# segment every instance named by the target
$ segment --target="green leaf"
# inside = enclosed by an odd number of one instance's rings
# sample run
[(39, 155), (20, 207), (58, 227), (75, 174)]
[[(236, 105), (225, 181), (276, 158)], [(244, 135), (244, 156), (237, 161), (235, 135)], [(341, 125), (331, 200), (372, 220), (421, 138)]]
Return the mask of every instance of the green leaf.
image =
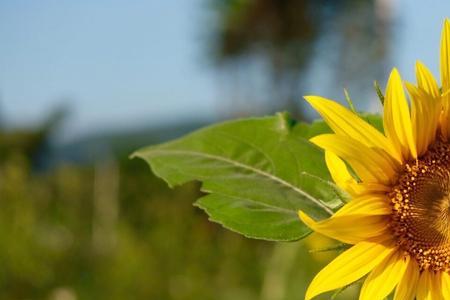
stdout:
[(202, 191), (208, 194), (197, 201), (195, 205), (206, 211), (210, 219), (221, 224), (225, 227), (249, 237), (268, 240), (287, 241), (296, 240), (306, 236), (310, 231), (297, 217), (298, 210), (302, 210), (316, 219), (322, 219), (330, 216), (341, 203), (342, 193), (330, 182), (329, 175), (325, 165), (322, 150), (309, 143), (307, 139), (320, 133), (329, 132), (329, 128), (322, 122), (316, 122), (311, 125), (296, 124), (284, 113), (272, 117), (256, 118), (226, 122), (199, 130), (180, 139), (164, 144), (140, 149), (131, 156), (139, 157), (147, 161), (156, 175), (164, 179), (172, 187), (193, 180), (202, 181)]
[(317, 121), (313, 121), (311, 124), (303, 123), (299, 123), (292, 127), (292, 135), (301, 138), (309, 140), (311, 138), (317, 135), (328, 133), (332, 132), (328, 125), (322, 120), (315, 120)]

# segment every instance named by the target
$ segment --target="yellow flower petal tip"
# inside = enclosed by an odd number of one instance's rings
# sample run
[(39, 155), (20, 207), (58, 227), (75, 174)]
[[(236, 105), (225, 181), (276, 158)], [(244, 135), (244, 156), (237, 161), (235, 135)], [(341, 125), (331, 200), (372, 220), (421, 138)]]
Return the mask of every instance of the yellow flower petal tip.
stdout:
[(416, 69), (428, 69), (424, 63), (420, 60), (416, 60), (415, 65)]
[(401, 81), (401, 77), (399, 72), (397, 68), (394, 67), (391, 71), (390, 76), (391, 77), (397, 80)]
[(303, 96), (304, 99), (309, 103), (314, 102), (318, 100), (323, 99), (322, 97), (311, 95), (306, 95), (308, 96)]
[(302, 97), (312, 106), (312, 107), (320, 113), (321, 111), (321, 107), (327, 107), (327, 104), (334, 104), (334, 101), (318, 96), (310, 95)]
[(298, 216), (301, 221), (306, 225), (312, 229), (313, 229), (314, 225), (316, 222), (310, 217), (305, 213), (303, 211), (299, 210), (298, 212)]
[(321, 136), (316, 136), (311, 138), (310, 137), (309, 142), (310, 142), (315, 145), (319, 147), (320, 147), (318, 144), (318, 143), (320, 139), (319, 137)]

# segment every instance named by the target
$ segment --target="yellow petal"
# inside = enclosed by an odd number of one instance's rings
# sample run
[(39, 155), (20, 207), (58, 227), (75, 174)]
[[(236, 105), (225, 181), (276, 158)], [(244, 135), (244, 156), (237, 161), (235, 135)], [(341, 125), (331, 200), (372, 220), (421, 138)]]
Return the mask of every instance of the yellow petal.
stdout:
[(445, 300), (449, 300), (450, 298), (450, 275), (446, 272), (442, 272), (442, 290), (443, 296)]
[(421, 106), (422, 112), (419, 114), (412, 112), (413, 128), (415, 136), (419, 136), (420, 141), (416, 140), (418, 154), (424, 154), (430, 144), (435, 141), (436, 133), (442, 108), (441, 97), (438, 85), (434, 77), (425, 65), (420, 62), (417, 62), (416, 67), (416, 75), (419, 89), (412, 92), (410, 87), (408, 89), (411, 95), (413, 106)]
[(365, 195), (357, 197), (353, 199), (339, 210), (335, 213), (333, 217), (339, 216), (350, 215), (387, 215), (392, 213), (392, 210), (386, 195), (382, 194), (373, 194), (369, 195)]
[(314, 109), (316, 109), (323, 118), (335, 133), (340, 135), (347, 136), (360, 142), (367, 147), (377, 147), (383, 149), (401, 163), (401, 158), (400, 153), (396, 151), (394, 147), (386, 137), (375, 128), (348, 109), (336, 102), (331, 100), (316, 96), (305, 96), (304, 98), (309, 102)]
[(345, 286), (361, 278), (372, 270), (391, 253), (396, 250), (396, 248), (382, 243), (370, 242), (361, 242), (350, 248), (340, 255), (317, 274), (311, 283), (306, 293), (305, 299), (309, 300), (319, 294)]
[(439, 273), (435, 274), (433, 271), (425, 270), (420, 275), (417, 287), (417, 292), (416, 296), (418, 300), (442, 300), (442, 289), (441, 285), (442, 281), (441, 274)]
[(440, 68), (441, 80), (443, 92), (447, 91), (450, 87), (450, 21), (446, 18), (443, 28), (441, 38), (440, 61)]
[(384, 118), (383, 122), (386, 135), (389, 138), (396, 148), (398, 152), (402, 153), (404, 159), (406, 160), (412, 157), (417, 159), (417, 152), (412, 129), (411, 118), (400, 75), (395, 68), (391, 73), (388, 81), (384, 105)]
[(380, 184), (374, 183), (370, 184), (358, 183), (349, 171), (346, 165), (343, 160), (336, 155), (330, 151), (325, 151), (325, 159), (328, 169), (333, 180), (337, 186), (348, 193), (353, 196), (358, 196), (366, 194), (383, 193), (390, 191), (390, 187)]
[(436, 98), (440, 96), (439, 88), (437, 83), (434, 77), (430, 71), (424, 64), (419, 61), (416, 64), (416, 75), (418, 86), (418, 87), (422, 89), (432, 96), (434, 98)]
[(442, 272), (434, 273), (434, 271), (431, 275), (432, 280), (431, 291), (431, 296), (433, 300), (442, 300), (443, 298), (442, 279)]
[(406, 269), (409, 259), (409, 255), (405, 258), (402, 251), (396, 251), (386, 258), (369, 274), (362, 287), (359, 300), (382, 300), (387, 297), (402, 278)]
[(429, 145), (435, 141), (441, 110), (441, 97), (434, 98), (429, 94), (423, 90), (414, 86), (414, 85), (407, 83), (406, 86), (411, 97), (412, 101), (412, 114), (413, 134), (416, 141), (418, 155), (424, 154), (428, 148)]
[(426, 271), (425, 271), (420, 274), (420, 275), (417, 288), (417, 292), (416, 295), (418, 300), (430, 300), (431, 298), (431, 290), (430, 292), (431, 284), (431, 276), (430, 272)]
[(353, 177), (350, 173), (346, 165), (338, 156), (333, 153), (329, 151), (325, 151), (325, 159), (328, 169), (333, 180), (339, 188), (352, 194), (351, 186), (357, 184), (356, 180)]
[[(440, 61), (440, 72), (441, 76), (442, 92), (445, 94), (450, 88), (450, 21), (446, 18), (443, 28), (441, 38)], [(442, 134), (444, 138), (448, 138), (450, 131), (450, 102), (450, 95), (447, 94), (446, 96), (443, 96), (443, 112), (441, 122), (441, 128)]]
[(412, 103), (411, 112), (411, 116), (413, 127), (413, 135), (416, 141), (417, 151), (419, 156), (426, 151), (427, 143), (427, 135), (429, 124), (427, 121), (428, 115), (425, 111), (424, 102), (420, 96), (420, 90), (410, 83), (406, 83), (406, 86), (411, 97)]
[(391, 191), (391, 187), (378, 183), (357, 183), (356, 185), (352, 185), (351, 187), (355, 194), (358, 195), (382, 193), (385, 193)]
[(369, 148), (358, 141), (350, 138), (346, 136), (342, 136), (334, 134), (322, 134), (311, 139), (311, 142), (326, 150), (334, 153), (348, 162), (359, 177), (364, 183), (374, 183), (391, 184), (397, 172), (396, 171), (399, 167), (395, 161), (381, 149)]
[(413, 258), (407, 262), (407, 266), (405, 272), (398, 285), (394, 296), (394, 300), (413, 300), (415, 296), (416, 292), (416, 288), (419, 277), (419, 267)]
[(344, 243), (353, 244), (373, 238), (381, 236), (387, 232), (388, 224), (386, 217), (381, 215), (366, 215), (362, 214), (348, 215), (335, 215), (325, 220), (317, 222), (301, 211), (299, 211), (299, 217), (301, 221), (313, 230), (321, 234), (340, 241)]

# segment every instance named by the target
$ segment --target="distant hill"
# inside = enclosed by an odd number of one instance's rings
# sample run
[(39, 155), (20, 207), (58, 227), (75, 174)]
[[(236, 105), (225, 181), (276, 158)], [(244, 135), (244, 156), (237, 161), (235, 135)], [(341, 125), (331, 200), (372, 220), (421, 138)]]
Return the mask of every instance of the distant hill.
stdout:
[(144, 127), (128, 130), (111, 130), (93, 133), (66, 143), (52, 147), (51, 154), (52, 159), (51, 164), (57, 164), (62, 162), (77, 163), (91, 163), (106, 156), (113, 156), (121, 158), (127, 157), (135, 150), (141, 147), (153, 144), (161, 143), (178, 137), (215, 122), (211, 121), (186, 121), (174, 124)]

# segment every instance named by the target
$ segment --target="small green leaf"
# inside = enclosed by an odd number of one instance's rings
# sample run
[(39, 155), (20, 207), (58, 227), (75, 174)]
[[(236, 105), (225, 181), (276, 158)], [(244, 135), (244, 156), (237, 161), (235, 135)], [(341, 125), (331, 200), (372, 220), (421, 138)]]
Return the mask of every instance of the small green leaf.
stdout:
[(345, 87), (344, 89), (344, 93), (345, 97), (350, 109), (351, 109), (352, 112), (356, 114), (357, 112), (353, 103), (353, 101), (352, 101), (348, 91)]
[(374, 81), (374, 88), (380, 101), (383, 106), (384, 104), (384, 100), (385, 98), (381, 89), (379, 85), (378, 81)]

